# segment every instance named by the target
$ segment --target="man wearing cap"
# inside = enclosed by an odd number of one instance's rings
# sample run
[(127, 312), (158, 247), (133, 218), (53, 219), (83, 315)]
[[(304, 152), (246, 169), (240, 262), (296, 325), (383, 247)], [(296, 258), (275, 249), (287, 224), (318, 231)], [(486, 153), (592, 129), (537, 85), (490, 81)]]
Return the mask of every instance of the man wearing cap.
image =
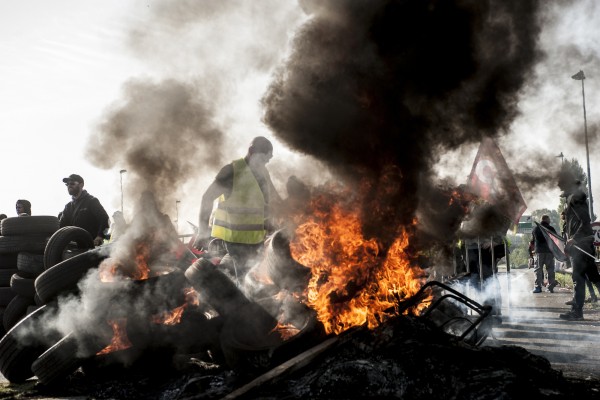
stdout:
[(72, 201), (66, 204), (60, 219), (60, 227), (71, 226), (77, 226), (89, 232), (94, 239), (94, 245), (98, 246), (103, 243), (105, 230), (109, 227), (109, 219), (108, 215), (98, 199), (91, 195), (84, 188), (84, 180), (80, 175), (72, 174), (68, 177), (62, 179), (67, 187), (69, 195), (72, 195)]
[[(269, 207), (277, 202), (281, 202), (281, 198), (274, 187), (266, 166), (273, 154), (273, 144), (264, 137), (260, 136), (253, 139), (244, 158), (237, 159), (222, 168), (204, 194), (202, 198), (197, 239), (194, 245), (196, 249), (206, 248), (208, 240), (212, 237), (223, 240), (228, 253), (233, 261), (234, 273), (238, 284), (251, 267), (250, 263), (255, 259), (263, 244), (266, 234), (270, 230), (269, 213)], [(213, 214), (213, 204), (218, 198), (218, 203)]]

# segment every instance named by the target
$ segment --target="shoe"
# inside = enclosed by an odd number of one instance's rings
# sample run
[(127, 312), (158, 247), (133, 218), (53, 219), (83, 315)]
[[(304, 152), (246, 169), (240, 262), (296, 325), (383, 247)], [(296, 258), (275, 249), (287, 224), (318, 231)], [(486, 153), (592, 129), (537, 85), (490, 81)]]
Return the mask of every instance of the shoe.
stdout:
[(584, 320), (583, 315), (581, 312), (577, 312), (577, 311), (572, 310), (566, 313), (558, 315), (562, 319), (570, 321), (582, 321)]
[(565, 302), (565, 305), (573, 305), (575, 304), (574, 300), (570, 300), (570, 301)]
[(598, 302), (598, 298), (596, 297), (593, 298), (591, 297), (587, 299), (586, 298), (585, 303), (594, 303)]
[(541, 287), (535, 287), (533, 291), (531, 292), (534, 293), (541, 293), (542, 291)]
[(552, 282), (554, 283), (549, 284), (547, 288), (548, 292), (553, 293), (553, 289), (558, 285), (558, 282), (556, 281)]

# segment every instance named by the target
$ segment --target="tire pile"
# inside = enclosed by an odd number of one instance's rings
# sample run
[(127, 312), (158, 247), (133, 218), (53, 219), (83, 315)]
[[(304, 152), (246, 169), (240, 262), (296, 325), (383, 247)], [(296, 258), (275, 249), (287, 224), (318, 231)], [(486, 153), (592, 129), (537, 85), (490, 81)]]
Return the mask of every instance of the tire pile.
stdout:
[(44, 253), (49, 239), (59, 228), (58, 218), (53, 216), (28, 216), (26, 217), (12, 217), (1, 220), (0, 227), (0, 310), (2, 325), (0, 331), (3, 335), (25, 316), (33, 311), (41, 304), (38, 300), (36, 303), (35, 280), (44, 270), (43, 261)]
[(3, 336), (0, 342), (0, 370), (10, 382), (20, 382), (32, 376), (31, 365), (47, 348), (46, 340), (54, 342), (60, 339), (57, 332), (53, 332), (40, 325), (36, 325), (43, 315), (48, 315), (50, 311), (55, 310), (55, 298), (62, 292), (74, 291), (81, 276), (92, 266), (97, 264), (98, 256), (94, 254), (87, 257), (88, 250), (94, 248), (93, 239), (89, 233), (83, 229), (70, 226), (59, 229), (58, 217), (48, 216), (30, 216), (3, 219), (0, 224), (0, 311), (2, 315), (1, 331)]

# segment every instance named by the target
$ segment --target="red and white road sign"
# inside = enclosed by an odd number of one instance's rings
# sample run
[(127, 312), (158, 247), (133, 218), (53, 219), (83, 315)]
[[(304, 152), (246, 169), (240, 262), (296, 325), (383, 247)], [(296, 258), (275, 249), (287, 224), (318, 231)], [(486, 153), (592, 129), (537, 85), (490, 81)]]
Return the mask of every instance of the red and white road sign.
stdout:
[(600, 246), (600, 222), (595, 222), (591, 223), (592, 228), (594, 231), (594, 245), (596, 246)]

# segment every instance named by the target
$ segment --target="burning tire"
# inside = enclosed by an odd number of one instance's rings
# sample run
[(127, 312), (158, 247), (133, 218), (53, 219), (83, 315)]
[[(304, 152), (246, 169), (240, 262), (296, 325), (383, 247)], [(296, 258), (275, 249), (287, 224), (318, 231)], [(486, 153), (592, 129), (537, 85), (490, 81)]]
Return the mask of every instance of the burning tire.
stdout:
[(55, 310), (54, 306), (46, 305), (28, 315), (5, 334), (0, 341), (0, 371), (5, 378), (14, 383), (23, 382), (34, 375), (31, 368), (33, 362), (53, 343), (57, 333), (49, 331), (41, 325), (40, 321), (43, 316), (50, 314)]
[(30, 216), (26, 217), (15, 217), (5, 218), (0, 225), (0, 231), (2, 236), (13, 236), (37, 234), (46, 234), (50, 235), (59, 229), (59, 221), (57, 217), (53, 216)]
[[(56, 231), (49, 239), (44, 252), (44, 268), (48, 269), (66, 259), (65, 255), (65, 251), (70, 250), (86, 250), (95, 248), (92, 236), (84, 229), (73, 226), (66, 226)], [(73, 241), (76, 246), (70, 246)]]
[[(40, 382), (46, 385), (52, 385), (59, 382), (73, 372), (89, 358), (92, 357), (99, 351), (106, 346), (106, 343), (98, 344), (99, 340), (86, 340), (79, 338), (74, 334), (70, 333), (44, 352), (32, 363), (31, 368), (32, 372), (37, 376)], [(84, 343), (83, 347), (80, 343)]]
[(63, 261), (51, 267), (37, 277), (35, 281), (35, 287), (37, 295), (44, 304), (56, 298), (59, 294), (67, 292), (75, 292), (78, 288), (78, 283), (86, 274), (92, 268), (96, 268), (103, 257), (96, 252), (92, 252), (88, 251)]
[(289, 235), (285, 230), (278, 230), (268, 240), (265, 251), (265, 258), (267, 265), (267, 270), (269, 275), (272, 280), (279, 288), (291, 291), (302, 291), (307, 287), (311, 273), (310, 269), (302, 265), (293, 259), (291, 255)]
[(5, 330), (9, 330), (19, 322), (22, 318), (26, 316), (27, 312), (27, 308), (31, 305), (35, 304), (33, 297), (28, 297), (20, 295), (16, 295), (10, 302), (7, 306), (4, 312), (2, 322)]

